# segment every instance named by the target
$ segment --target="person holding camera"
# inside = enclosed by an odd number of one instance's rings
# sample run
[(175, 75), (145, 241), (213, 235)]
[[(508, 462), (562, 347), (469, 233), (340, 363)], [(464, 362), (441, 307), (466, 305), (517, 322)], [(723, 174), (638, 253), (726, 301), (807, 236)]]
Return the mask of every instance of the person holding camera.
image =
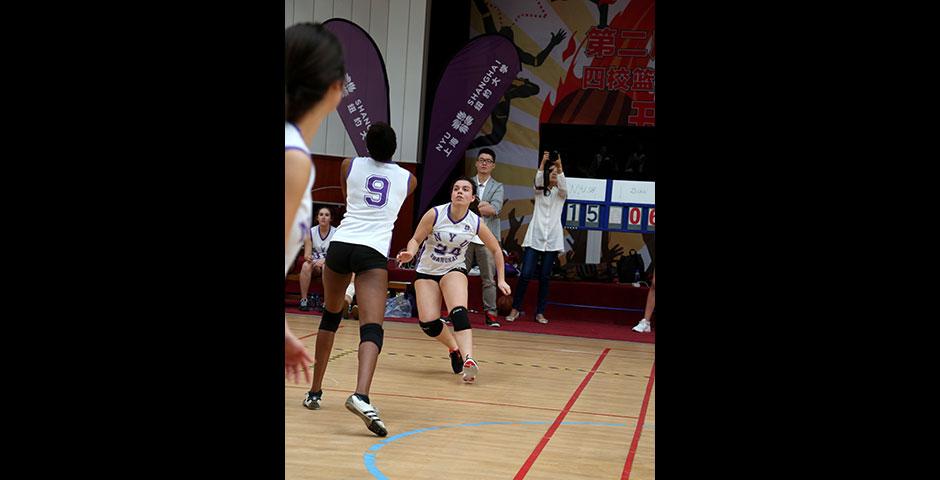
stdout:
[(564, 250), (564, 235), (561, 219), (565, 201), (568, 193), (560, 156), (557, 151), (553, 151), (550, 158), (549, 151), (544, 151), (534, 182), (535, 198), (533, 215), (523, 241), (524, 253), (521, 273), (513, 298), (513, 308), (505, 320), (512, 322), (522, 315), (521, 308), (529, 281), (534, 276), (536, 264), (540, 263), (538, 300), (535, 318), (537, 322), (544, 324), (549, 323), (544, 314), (547, 302), (551, 272), (558, 255)]

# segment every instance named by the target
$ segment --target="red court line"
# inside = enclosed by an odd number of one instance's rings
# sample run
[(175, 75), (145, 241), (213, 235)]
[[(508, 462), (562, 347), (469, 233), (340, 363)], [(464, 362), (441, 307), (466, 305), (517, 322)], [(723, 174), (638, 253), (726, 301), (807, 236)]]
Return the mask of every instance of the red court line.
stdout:
[(644, 423), (645, 418), (654, 379), (655, 367), (655, 362), (651, 368), (650, 377), (642, 405), (631, 445), (624, 467), (621, 480), (625, 480), (629, 478), (632, 465)]
[[(558, 345), (567, 346), (571, 348), (601, 348), (598, 346), (591, 345), (587, 346), (576, 344), (562, 342), (548, 341), (526, 341), (530, 344), (553, 345)], [(632, 342), (627, 340), (607, 339), (599, 339), (588, 337), (568, 337), (571, 338), (579, 338), (589, 340), (605, 341), (636, 344), (642, 342)], [(639, 350), (616, 347), (608, 347), (612, 350), (620, 351), (652, 354), (653, 352), (646, 350)], [(430, 338), (419, 338), (397, 337), (386, 335), (384, 338), (404, 339), (407, 340), (423, 341), (438, 342)], [(531, 333), (533, 332), (519, 332), (504, 330), (504, 332), (515, 333)], [(395, 320), (391, 320), (391, 322), (400, 323), (409, 323)], [(491, 331), (499, 331), (494, 329), (485, 329)], [(544, 334), (532, 333), (535, 335), (542, 335)], [(543, 350), (546, 351), (553, 351), (551, 350)]]
[[(485, 342), (481, 343), (476, 339), (474, 342), (474, 347), (478, 349), (481, 346), (496, 349), (505, 349), (516, 350), (520, 347), (517, 345), (506, 345), (506, 346), (491, 344)], [(440, 343), (436, 340), (431, 338), (416, 338), (400, 337), (385, 335), (384, 338), (420, 341), (428, 341), (436, 343)], [(541, 349), (531, 347), (531, 344), (527, 344), (525, 348), (528, 351), (537, 351), (554, 353), (558, 353), (561, 351), (557, 349)], [(584, 354), (588, 354), (592, 355), (598, 352), (573, 352), (560, 352), (563, 353)], [(572, 346), (568, 345), (572, 348), (590, 348), (592, 347), (576, 346)]]
[[(310, 337), (316, 336), (318, 332), (318, 329), (316, 332), (300, 337), (297, 339), (302, 339)], [(338, 331), (338, 330), (343, 328), (343, 326), (341, 326), (337, 328), (337, 333)]]
[[(444, 401), (462, 403), (478, 404), (492, 406), (502, 406), (558, 412), (556, 408), (539, 407), (524, 405), (489, 402), (437, 397), (429, 397), (399, 394), (372, 392), (371, 395), (380, 396), (391, 396), (416, 399)], [(621, 418), (637, 419), (637, 417), (633, 416), (612, 414), (595, 412), (571, 411), (570, 413)], [(331, 391), (349, 393), (354, 393), (354, 390), (323, 388), (324, 391)], [(308, 389), (308, 387), (304, 386), (287, 385), (287, 387)]]
[(637, 417), (633, 416), (613, 414), (609, 414), (592, 412), (588, 412), (571, 410), (569, 413), (578, 414), (583, 414), (601, 416), (607, 416), (611, 417), (624, 418), (637, 419)]
[(565, 417), (598, 368), (601, 363), (610, 350), (610, 348), (605, 348), (591, 370), (586, 376), (567, 403), (564, 408), (538, 444), (535, 449), (512, 480), (521, 480), (527, 473), (537, 458)]
[[(655, 343), (635, 342), (628, 340), (617, 340), (610, 338), (576, 337), (567, 337), (570, 338), (581, 338), (587, 340), (594, 340), (608, 342), (632, 343), (634, 344), (638, 343), (646, 345), (656, 345)], [(569, 343), (561, 342), (554, 342), (550, 340), (541, 340), (533, 343), (548, 345), (566, 345), (572, 348), (585, 347), (582, 345), (573, 345)], [(652, 353), (646, 350), (635, 350), (627, 348), (615, 347), (610, 347), (611, 350), (615, 350), (623, 352)], [(431, 338), (417, 338), (395, 337), (390, 337), (386, 334), (385, 338), (399, 338), (403, 340), (413, 340), (434, 342), (438, 341)], [(523, 332), (512, 330), (502, 330), (503, 332), (512, 333), (523, 333), (535, 335), (546, 335), (535, 332)], [(409, 321), (403, 321), (398, 319), (394, 320), (385, 319), (385, 322), (403, 323), (407, 324)], [(286, 312), (292, 315), (298, 315), (317, 316), (315, 315)], [(411, 320), (414, 320), (413, 324), (417, 325), (417, 319), (412, 316)], [(497, 331), (501, 331), (498, 329), (488, 328), (484, 330)], [(474, 327), (483, 330), (485, 329), (481, 327)], [(595, 347), (596, 346), (592, 345), (587, 348)]]
[[(573, 349), (578, 348), (601, 348), (599, 347), (580, 345), (575, 345), (557, 342), (530, 342), (525, 348), (530, 351), (540, 351), (545, 352), (558, 353), (559, 349), (540, 349), (530, 347), (531, 343), (541, 344), (545, 345), (554, 344), (568, 347)], [(431, 338), (423, 338), (401, 337), (389, 335), (384, 335), (384, 339), (395, 339), (424, 342), (429, 342), (440, 343), (436, 340)], [(481, 343), (475, 340), (474, 344), (477, 348), (481, 346), (497, 349), (518, 349), (518, 345), (508, 345), (506, 346), (491, 344), (485, 342)], [(612, 350), (633, 352), (653, 355), (656, 352), (641, 350), (628, 350), (615, 347), (606, 347), (607, 349)], [(596, 352), (573, 352), (562, 352), (562, 353), (585, 354), (595, 354)], [(346, 335), (359, 335), (355, 333)], [(617, 357), (620, 358), (629, 358), (627, 357)]]

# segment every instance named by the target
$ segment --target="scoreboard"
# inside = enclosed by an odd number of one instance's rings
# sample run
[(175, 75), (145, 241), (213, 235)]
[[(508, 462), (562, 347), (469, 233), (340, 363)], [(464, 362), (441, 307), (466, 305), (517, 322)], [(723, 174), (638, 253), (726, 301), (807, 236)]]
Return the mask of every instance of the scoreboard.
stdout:
[(650, 182), (581, 178), (567, 178), (568, 196), (563, 210), (562, 221), (565, 228), (634, 233), (655, 233), (655, 182)]

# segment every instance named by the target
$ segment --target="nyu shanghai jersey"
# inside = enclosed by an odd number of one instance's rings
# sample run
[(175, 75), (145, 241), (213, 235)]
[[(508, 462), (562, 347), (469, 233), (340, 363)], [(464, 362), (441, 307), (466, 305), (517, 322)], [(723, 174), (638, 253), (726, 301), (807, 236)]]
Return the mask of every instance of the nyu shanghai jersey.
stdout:
[(328, 251), (329, 245), (337, 229), (336, 227), (330, 226), (329, 231), (325, 237), (321, 237), (319, 223), (312, 228), (310, 230), (312, 241), (312, 255), (314, 260), (325, 259)]
[(431, 275), (442, 275), (458, 267), (465, 267), (465, 258), (466, 248), (474, 237), (478, 234), (480, 222), (479, 217), (468, 209), (465, 215), (459, 219), (451, 218), (451, 203), (434, 207), (435, 220), (432, 232), (422, 244), (417, 255), (416, 272)]

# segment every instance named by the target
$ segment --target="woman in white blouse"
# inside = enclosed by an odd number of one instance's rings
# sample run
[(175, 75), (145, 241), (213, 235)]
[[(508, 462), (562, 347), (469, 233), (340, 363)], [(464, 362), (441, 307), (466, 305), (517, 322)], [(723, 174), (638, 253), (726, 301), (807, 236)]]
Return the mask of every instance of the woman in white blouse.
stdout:
[(554, 162), (549, 164), (549, 151), (544, 151), (541, 162), (535, 177), (535, 195), (534, 212), (523, 242), (524, 252), (521, 275), (515, 290), (512, 310), (505, 320), (511, 322), (522, 315), (521, 309), (529, 281), (534, 275), (536, 266), (540, 261), (538, 299), (535, 320), (543, 324), (549, 323), (544, 315), (547, 299), (551, 272), (558, 255), (564, 250), (564, 237), (562, 223), (562, 213), (567, 195), (567, 189), (560, 156)]

